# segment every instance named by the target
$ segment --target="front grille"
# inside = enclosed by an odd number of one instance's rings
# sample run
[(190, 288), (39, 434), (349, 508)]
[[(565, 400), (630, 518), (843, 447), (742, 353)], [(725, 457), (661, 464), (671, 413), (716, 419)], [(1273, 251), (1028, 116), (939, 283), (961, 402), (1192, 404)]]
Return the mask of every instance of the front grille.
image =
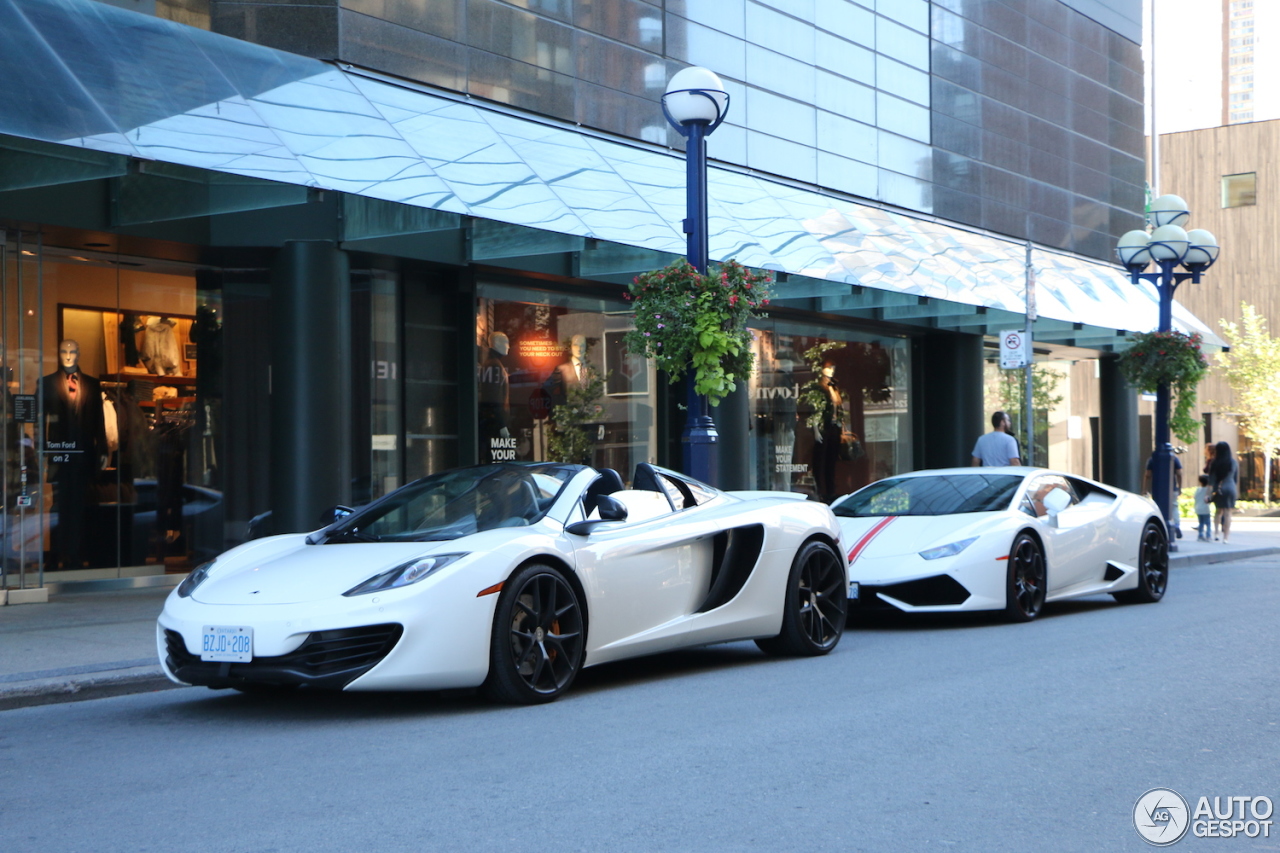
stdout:
[(886, 595), (912, 606), (939, 606), (963, 604), (970, 596), (970, 592), (950, 575), (940, 575), (906, 582), (873, 588), (875, 592), (882, 592)]
[(403, 633), (403, 628), (398, 622), (354, 628), (312, 632), (297, 649), (287, 654), (273, 657), (256, 657), (249, 663), (206, 662), (189, 652), (180, 634), (170, 630), (165, 631), (169, 667), (181, 681), (213, 687), (233, 687), (249, 684), (297, 685), (319, 688), (340, 689), (381, 661), (393, 648)]

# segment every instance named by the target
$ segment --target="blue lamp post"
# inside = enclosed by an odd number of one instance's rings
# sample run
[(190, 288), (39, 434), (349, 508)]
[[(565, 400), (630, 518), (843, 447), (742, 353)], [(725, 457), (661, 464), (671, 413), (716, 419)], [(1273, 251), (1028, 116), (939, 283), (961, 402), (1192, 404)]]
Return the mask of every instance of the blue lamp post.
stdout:
[[(708, 263), (708, 217), (706, 137), (722, 123), (727, 112), (729, 96), (717, 75), (705, 67), (689, 67), (673, 75), (661, 101), (666, 120), (686, 139), (687, 213), (682, 227), (687, 236), (687, 253), (690, 264), (701, 273), (706, 274)], [(687, 381), (687, 419), (682, 438), (684, 473), (704, 482), (715, 482), (716, 478), (715, 462), (718, 434), (705, 395), (697, 395), (693, 375), (690, 371)]]
[[(1219, 248), (1215, 236), (1202, 228), (1187, 232), (1183, 228), (1190, 216), (1185, 200), (1175, 195), (1164, 195), (1151, 202), (1150, 217), (1155, 229), (1149, 234), (1143, 230), (1129, 231), (1118, 240), (1117, 254), (1136, 286), (1141, 279), (1156, 287), (1159, 297), (1158, 332), (1169, 332), (1172, 327), (1172, 304), (1176, 288), (1184, 282), (1199, 283), (1201, 275), (1218, 258)], [(1173, 518), (1172, 471), (1173, 450), (1170, 441), (1169, 415), (1170, 407), (1170, 388), (1166, 382), (1157, 387), (1155, 419), (1155, 451), (1152, 466), (1152, 495), (1168, 526)], [(1143, 272), (1153, 260), (1159, 269), (1150, 273)], [(1174, 271), (1180, 264), (1186, 271)], [(1170, 537), (1170, 549), (1176, 550)]]

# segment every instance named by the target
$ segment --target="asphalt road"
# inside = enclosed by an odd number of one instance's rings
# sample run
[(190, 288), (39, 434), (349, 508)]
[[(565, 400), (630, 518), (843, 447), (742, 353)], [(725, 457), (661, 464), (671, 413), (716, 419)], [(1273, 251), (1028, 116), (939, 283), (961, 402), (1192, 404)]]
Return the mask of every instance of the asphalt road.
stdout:
[[(1164, 603), (1121, 607), (1106, 598), (1055, 606), (1037, 623), (1010, 626), (994, 618), (882, 618), (862, 623), (827, 659), (775, 661), (742, 643), (587, 670), (564, 701), (537, 708), (491, 707), (470, 693), (389, 696), (349, 695), (280, 701), (194, 688), (8, 711), (0, 715), (0, 848), (9, 853), (183, 851), (718, 851), (863, 850), (1094, 851), (1150, 849), (1132, 827), (1133, 803), (1151, 787), (1171, 787), (1186, 798), (1266, 795), (1280, 805), (1280, 702), (1276, 688), (1280, 560), (1259, 560), (1176, 571)], [(1280, 850), (1280, 819), (1269, 839), (1185, 837), (1174, 850)]]

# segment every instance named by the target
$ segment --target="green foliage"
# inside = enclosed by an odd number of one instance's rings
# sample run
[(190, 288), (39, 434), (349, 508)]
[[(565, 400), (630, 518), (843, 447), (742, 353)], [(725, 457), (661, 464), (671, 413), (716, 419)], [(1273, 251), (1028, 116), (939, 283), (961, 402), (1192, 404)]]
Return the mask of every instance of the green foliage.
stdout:
[(1192, 443), (1197, 440), (1201, 424), (1194, 414), (1196, 402), (1196, 387), (1210, 367), (1200, 347), (1201, 335), (1171, 331), (1132, 334), (1129, 338), (1132, 345), (1121, 354), (1118, 366), (1121, 373), (1129, 384), (1139, 391), (1155, 392), (1160, 384), (1168, 384), (1173, 402), (1173, 410), (1170, 416), (1170, 431), (1183, 442)]
[[(1024, 400), (1025, 396), (1025, 368), (998, 369), (996, 381), (988, 387), (986, 406), (988, 413), (1001, 410), (1009, 415), (1012, 426), (1012, 435), (1016, 438), (1023, 453), (1023, 464), (1031, 464), (1032, 457), (1026, 453), (1030, 445), (1025, 434)], [(1063, 396), (1056, 393), (1062, 378), (1061, 374), (1044, 364), (1032, 364), (1032, 411), (1038, 414), (1035, 429), (1035, 460), (1045, 465), (1048, 457), (1047, 435), (1048, 413), (1063, 402)]]
[(755, 273), (733, 260), (714, 266), (705, 277), (684, 259), (680, 259), (665, 268), (640, 275), (631, 283), (629, 296), (635, 307), (635, 328), (626, 335), (627, 349), (651, 359), (674, 383), (692, 368), (696, 392), (707, 396), (711, 405), (716, 405), (733, 390), (737, 381), (750, 376), (754, 363), (748, 320), (763, 315), (762, 309), (769, 301), (771, 280), (767, 276)]
[(603, 395), (605, 379), (591, 369), (583, 385), (569, 385), (566, 389), (566, 403), (553, 407), (548, 425), (548, 456), (550, 461), (591, 465), (595, 442), (583, 425), (600, 421), (605, 408), (598, 402)]
[(829, 421), (838, 422), (843, 431), (846, 426), (844, 419), (845, 412), (842, 406), (837, 411), (833, 411), (830, 397), (820, 384), (823, 363), (828, 352), (846, 348), (846, 342), (830, 341), (815, 346), (805, 351), (804, 356), (813, 375), (811, 379), (802, 387), (799, 397), (800, 406), (807, 406), (812, 410), (805, 423), (810, 427), (819, 427)]
[(1251, 304), (1242, 304), (1242, 325), (1221, 320), (1221, 326), (1231, 349), (1216, 356), (1217, 363), (1224, 369), (1225, 377), (1236, 397), (1232, 408), (1237, 412), (1235, 416), (1242, 432), (1269, 453), (1280, 447), (1280, 341), (1268, 334), (1266, 321)]

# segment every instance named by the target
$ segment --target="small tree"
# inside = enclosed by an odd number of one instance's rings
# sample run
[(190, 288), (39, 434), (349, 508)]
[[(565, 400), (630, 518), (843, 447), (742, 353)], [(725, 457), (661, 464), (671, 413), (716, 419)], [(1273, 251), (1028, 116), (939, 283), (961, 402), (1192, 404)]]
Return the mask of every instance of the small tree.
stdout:
[[(1063, 402), (1063, 397), (1056, 392), (1062, 377), (1059, 373), (1043, 364), (1034, 364), (1032, 370), (1032, 403), (1037, 422), (1035, 426), (1036, 440), (1033, 447), (1025, 434), (1024, 400), (1025, 396), (1025, 368), (998, 369), (996, 382), (987, 385), (986, 408), (990, 411), (1003, 410), (1010, 416), (1013, 428), (1012, 435), (1018, 440), (1025, 465), (1037, 459), (1047, 465), (1047, 429), (1049, 412)], [(1034, 448), (1034, 457), (1030, 452)]]
[(1264, 456), (1264, 501), (1271, 503), (1271, 457), (1280, 443), (1280, 341), (1268, 335), (1266, 319), (1251, 305), (1242, 302), (1242, 324), (1220, 320), (1225, 337), (1231, 347), (1230, 351), (1216, 355), (1217, 362), (1224, 370), (1225, 377), (1235, 396), (1234, 408), (1237, 413), (1234, 417), (1241, 431), (1261, 448)]

